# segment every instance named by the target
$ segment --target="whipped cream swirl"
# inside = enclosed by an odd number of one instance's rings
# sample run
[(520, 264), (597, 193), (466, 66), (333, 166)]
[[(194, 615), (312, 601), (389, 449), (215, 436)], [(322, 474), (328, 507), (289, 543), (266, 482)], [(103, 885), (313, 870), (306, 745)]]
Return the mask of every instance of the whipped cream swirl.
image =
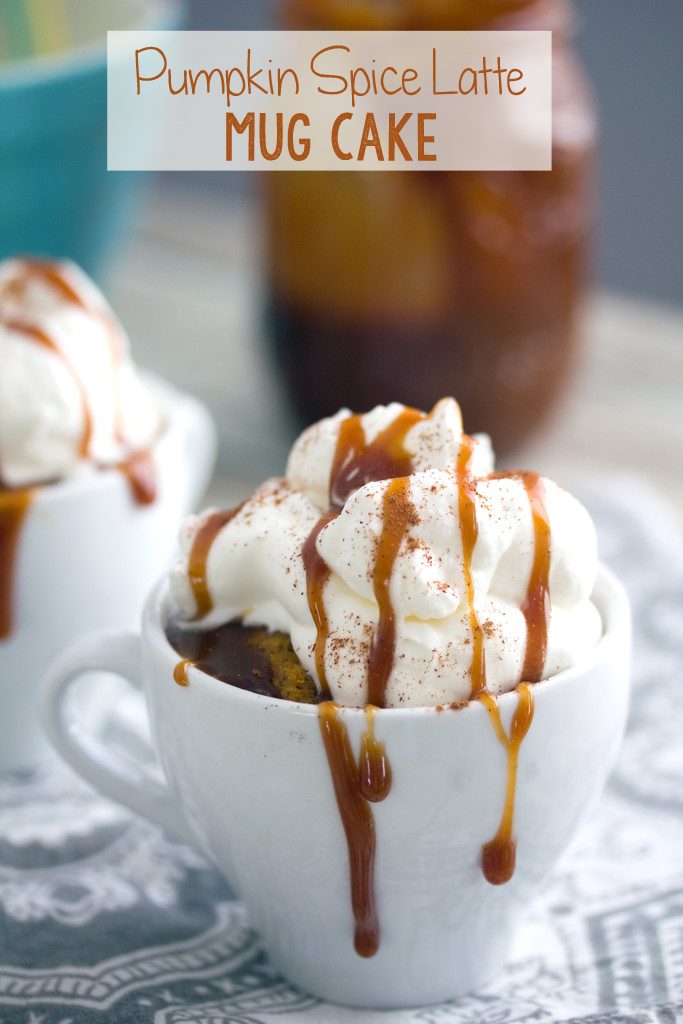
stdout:
[(161, 428), (161, 413), (156, 402), (141, 381), (131, 361), (127, 337), (100, 291), (80, 269), (71, 263), (11, 259), (0, 264), (0, 486), (15, 488), (67, 478), (90, 463), (100, 467), (117, 464), (150, 445)]
[(292, 448), (285, 478), (268, 480), (233, 513), (208, 512), (188, 520), (181, 533), (181, 558), (171, 578), (172, 596), (182, 613), (200, 629), (238, 619), (288, 633), (299, 659), (321, 689), (341, 705), (364, 706), (373, 696), (373, 675), (382, 675), (382, 705), (389, 707), (438, 705), (467, 700), (482, 688), (494, 695), (514, 689), (520, 681), (546, 678), (583, 660), (601, 636), (601, 620), (591, 599), (597, 568), (597, 544), (592, 520), (578, 501), (551, 481), (528, 474), (495, 474), (489, 439), (464, 435), (459, 407), (453, 399), (444, 399), (426, 416), (396, 403), (354, 417), (346, 409), (306, 430)]

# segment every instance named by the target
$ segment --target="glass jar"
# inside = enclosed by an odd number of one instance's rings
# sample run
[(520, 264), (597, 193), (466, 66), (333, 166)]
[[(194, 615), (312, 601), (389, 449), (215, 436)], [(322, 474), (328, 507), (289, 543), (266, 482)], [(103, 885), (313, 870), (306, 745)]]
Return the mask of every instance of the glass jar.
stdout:
[(487, 430), (501, 452), (514, 448), (539, 425), (566, 385), (577, 349), (577, 317), (583, 290), (594, 207), (595, 114), (584, 77), (570, 45), (571, 10), (566, 0), (289, 0), (283, 18), (288, 28), (553, 29), (553, 170), (549, 172), (367, 172), (279, 173), (268, 176), (270, 248), (269, 283), (272, 339), (296, 410), (306, 422), (334, 412), (343, 404), (360, 411), (395, 399), (427, 410), (446, 393), (459, 399), (468, 431)]

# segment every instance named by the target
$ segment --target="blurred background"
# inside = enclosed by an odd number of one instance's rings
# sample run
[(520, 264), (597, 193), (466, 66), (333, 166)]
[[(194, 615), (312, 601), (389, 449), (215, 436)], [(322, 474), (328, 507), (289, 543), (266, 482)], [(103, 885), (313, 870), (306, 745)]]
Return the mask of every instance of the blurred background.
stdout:
[[(601, 133), (599, 165), (601, 201), (599, 229), (596, 240), (597, 279), (605, 286), (677, 303), (683, 302), (683, 122), (681, 111), (683, 92), (683, 4), (678, 0), (655, 0), (647, 6), (640, 0), (575, 0), (574, 46), (592, 84), (599, 113)], [(235, 28), (241, 30), (272, 27), (277, 9), (275, 0), (191, 0), (188, 6), (188, 26), (197, 29)], [(233, 190), (248, 187), (247, 176), (237, 174), (213, 182), (217, 188)]]
[[(393, 398), (428, 407), (446, 391), (461, 400), (468, 430), (489, 430), (505, 463), (534, 466), (573, 487), (590, 477), (645, 475), (683, 516), (683, 200), (681, 174), (683, 163), (683, 4), (669, 0), (438, 0), (188, 0), (0, 0), (0, 255), (29, 251), (76, 258), (103, 284), (130, 334), (137, 361), (201, 395), (214, 410), (221, 432), (221, 462), (211, 499), (231, 502), (264, 476), (281, 471), (289, 444), (302, 423), (346, 404), (358, 409)], [(553, 28), (555, 48), (554, 170), (549, 174), (106, 174), (105, 30), (143, 26), (221, 29), (259, 29), (277, 23), (297, 27), (488, 27)]]

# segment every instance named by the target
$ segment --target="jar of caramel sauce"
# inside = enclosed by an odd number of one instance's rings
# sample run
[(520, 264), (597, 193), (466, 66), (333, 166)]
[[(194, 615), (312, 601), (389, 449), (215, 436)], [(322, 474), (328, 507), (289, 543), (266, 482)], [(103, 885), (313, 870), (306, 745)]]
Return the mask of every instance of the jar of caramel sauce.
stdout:
[(500, 452), (510, 451), (538, 427), (568, 382), (577, 347), (577, 322), (594, 214), (595, 115), (585, 78), (571, 47), (572, 13), (567, 0), (291, 0), (283, 5), (284, 27), (295, 29), (549, 29), (553, 31), (553, 170), (548, 172), (292, 172), (272, 174), (267, 177), (269, 232), (269, 302), (272, 339), (296, 410), (305, 421), (313, 421), (345, 405), (360, 411), (395, 399), (427, 410), (445, 393), (457, 396), (469, 432), (487, 430)]

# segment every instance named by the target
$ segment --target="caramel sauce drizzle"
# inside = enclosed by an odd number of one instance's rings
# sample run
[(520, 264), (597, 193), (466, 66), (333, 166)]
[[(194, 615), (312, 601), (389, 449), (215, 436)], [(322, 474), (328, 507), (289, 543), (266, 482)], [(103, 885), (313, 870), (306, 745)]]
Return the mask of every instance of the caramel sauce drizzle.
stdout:
[(58, 292), (63, 299), (86, 310), (91, 310), (81, 293), (68, 281), (59, 265), (55, 262), (23, 258), (21, 262), (24, 272), (25, 279), (31, 277), (38, 278)]
[[(374, 898), (375, 823), (370, 804), (384, 800), (390, 791), (392, 775), (384, 744), (375, 737), (375, 712), (385, 704), (386, 688), (395, 658), (396, 622), (390, 595), (391, 574), (403, 540), (410, 526), (416, 522), (415, 510), (409, 500), (409, 476), (413, 472), (412, 459), (404, 446), (405, 438), (410, 428), (425, 417), (421, 411), (406, 408), (370, 442), (366, 442), (360, 414), (350, 416), (341, 422), (329, 483), (330, 510), (319, 519), (303, 546), (302, 553), (306, 572), (308, 604), (316, 626), (315, 660), (323, 701), (319, 707), (319, 723), (348, 849), (352, 908), (355, 922), (354, 947), (360, 957), (373, 957), (379, 946), (379, 927)], [(329, 629), (323, 591), (331, 572), (315, 546), (322, 529), (338, 515), (351, 493), (370, 481), (390, 480), (382, 499), (382, 525), (373, 572), (373, 586), (380, 613), (368, 660), (368, 704), (366, 708), (366, 729), (361, 738), (359, 762), (354, 757), (345, 723), (340, 718), (337, 705), (330, 701), (324, 662)]]
[(385, 799), (390, 789), (391, 775), (383, 744), (377, 742), (374, 735), (374, 708), (366, 709), (367, 729), (362, 738), (360, 764), (356, 761), (345, 724), (340, 717), (338, 706), (329, 700), (319, 705), (319, 726), (330, 769), (335, 795), (347, 842), (350, 872), (351, 898), (355, 926), (354, 933), (354, 948), (360, 957), (371, 958), (379, 949), (380, 932), (374, 897), (374, 866), (376, 847), (376, 834), (373, 813), (369, 803)]
[[(57, 262), (22, 259), (23, 279), (15, 283), (14, 291), (19, 293), (29, 278), (37, 278), (54, 290), (67, 302), (77, 306), (100, 320), (108, 333), (116, 392), (115, 433), (118, 441), (125, 445), (123, 426), (123, 413), (117, 371), (122, 355), (122, 345), (117, 326), (104, 309), (99, 309), (91, 305), (77, 288), (69, 280)], [(84, 430), (78, 457), (85, 459), (89, 454), (93, 429), (93, 418), (86, 391), (74, 369), (64, 354), (45, 332), (21, 318), (2, 317), (2, 322), (8, 327), (46, 345), (60, 357), (69, 370), (78, 388), (84, 416)], [(134, 501), (140, 505), (152, 504), (156, 499), (157, 488), (155, 467), (150, 452), (131, 453), (118, 467), (129, 482)]]
[(190, 552), (188, 563), (188, 575), (197, 608), (196, 619), (202, 618), (212, 610), (213, 604), (207, 581), (207, 566), (208, 558), (212, 545), (218, 534), (241, 510), (244, 502), (233, 509), (216, 511), (207, 517), (198, 530), (194, 538)]
[(302, 549), (302, 555), (305, 569), (308, 605), (316, 627), (315, 654), (316, 670), (323, 700), (329, 699), (330, 695), (325, 666), (325, 657), (329, 628), (329, 624), (323, 596), (323, 592), (330, 575), (330, 568), (317, 551), (316, 542), (321, 530), (338, 515), (340, 510), (332, 509), (320, 518), (304, 543)]
[[(517, 685), (518, 701), (508, 737), (503, 727), (497, 698), (487, 690), (487, 684), (483, 632), (474, 607), (474, 589), (471, 570), (472, 557), (478, 536), (474, 482), (470, 472), (470, 464), (474, 446), (473, 439), (464, 435), (459, 449), (456, 470), (459, 518), (463, 557), (463, 566), (472, 642), (472, 656), (470, 665), (471, 699), (476, 699), (485, 706), (495, 732), (507, 755), (507, 777), (504, 805), (499, 828), (494, 838), (482, 846), (482, 871), (489, 884), (498, 885), (508, 882), (514, 874), (516, 859), (516, 840), (513, 835), (515, 797), (519, 750), (533, 719), (533, 695), (527, 682)], [(529, 594), (536, 591), (537, 578), (532, 568), (525, 608), (529, 602)], [(538, 545), (536, 543), (534, 560), (536, 566)], [(527, 635), (527, 652), (529, 647), (529, 629)]]
[(7, 639), (13, 631), (13, 600), (14, 580), (19, 543), (24, 523), (34, 495), (32, 490), (0, 490), (0, 641)]
[(507, 779), (505, 800), (500, 824), (496, 836), (482, 847), (482, 869), (485, 877), (491, 884), (498, 885), (509, 881), (514, 872), (516, 857), (516, 840), (513, 835), (513, 823), (519, 750), (533, 720), (534, 706), (531, 684), (538, 682), (542, 677), (546, 655), (550, 612), (549, 579), (551, 556), (551, 532), (546, 508), (543, 479), (536, 473), (514, 471), (492, 474), (493, 479), (518, 479), (522, 482), (529, 500), (534, 534), (534, 554), (525, 599), (521, 609), (526, 620), (527, 635), (521, 682), (517, 685), (518, 704), (513, 716), (509, 738), (503, 729), (497, 698), (485, 690), (477, 694), (477, 699), (485, 705), (497, 736), (507, 753)]
[(83, 385), (73, 366), (58, 346), (46, 332), (34, 325), (21, 319), (7, 316), (0, 311), (0, 322), (10, 330), (19, 333), (50, 350), (60, 359), (71, 375), (78, 390), (83, 412), (83, 429), (79, 449), (79, 457), (83, 459), (87, 458), (89, 454), (93, 429), (92, 415), (87, 394)]
[(516, 840), (513, 835), (514, 813), (518, 762), (521, 745), (532, 723), (534, 711), (533, 693), (530, 684), (521, 683), (517, 686), (518, 702), (512, 720), (509, 737), (503, 728), (498, 702), (494, 696), (487, 692), (481, 693), (477, 698), (485, 706), (497, 736), (507, 755), (507, 778), (503, 813), (498, 830), (494, 838), (482, 847), (482, 870), (485, 878), (492, 885), (504, 884), (512, 878), (515, 869), (516, 855)]
[(417, 515), (409, 497), (410, 479), (407, 475), (391, 480), (383, 495), (382, 524), (373, 571), (373, 588), (379, 611), (378, 624), (373, 638), (368, 661), (368, 702), (380, 708), (385, 706), (387, 684), (394, 664), (396, 643), (396, 619), (390, 592), (390, 585), (394, 567), (402, 542), (411, 526), (417, 522)]
[(406, 406), (393, 421), (370, 442), (366, 442), (360, 415), (351, 415), (341, 422), (329, 483), (329, 500), (332, 507), (341, 508), (353, 491), (370, 482), (407, 476), (413, 472), (412, 460), (404, 445), (407, 433), (418, 422), (426, 418), (424, 412)]
[[(425, 413), (407, 406), (370, 442), (366, 442), (361, 415), (352, 415), (341, 421), (329, 482), (330, 510), (319, 519), (302, 547), (302, 554), (306, 574), (308, 603), (316, 628), (315, 655), (316, 670), (323, 700), (330, 696), (325, 669), (325, 655), (329, 633), (329, 624), (324, 602), (324, 589), (330, 574), (329, 568), (317, 551), (316, 542), (321, 530), (338, 515), (351, 493), (369, 482), (408, 477), (413, 470), (411, 457), (404, 447), (405, 437), (412, 426), (425, 418)], [(395, 644), (395, 620), (389, 596), (389, 584), (394, 562), (400, 548), (401, 541), (414, 517), (414, 511), (407, 501), (397, 498), (397, 493), (408, 488), (391, 484), (383, 500), (383, 526), (373, 578), (373, 583), (380, 610), (380, 616), (370, 655), (368, 671), (368, 699), (371, 704), (383, 706), (387, 681), (393, 665)], [(407, 516), (403, 528), (399, 522), (401, 511)]]
[(522, 608), (527, 628), (527, 640), (522, 677), (526, 682), (538, 682), (542, 677), (546, 658), (550, 615), (549, 579), (551, 558), (551, 532), (545, 502), (545, 491), (542, 477), (533, 473), (523, 473), (522, 478), (530, 503), (534, 533), (534, 557), (525, 600)]
[(188, 669), (194, 665), (195, 663), (193, 659), (183, 659), (174, 666), (173, 677), (175, 682), (180, 686), (185, 687), (189, 686)]
[(55, 262), (31, 259), (22, 259), (22, 264), (25, 271), (25, 277), (35, 277), (42, 281), (59, 293), (64, 300), (79, 307), (101, 321), (108, 334), (115, 385), (117, 404), (115, 412), (115, 434), (120, 443), (125, 443), (123, 428), (123, 413), (117, 372), (122, 356), (123, 348), (116, 323), (108, 315), (105, 309), (99, 309), (91, 305), (77, 288), (68, 280), (59, 264)]
[(473, 555), (478, 536), (478, 525), (476, 511), (475, 486), (470, 467), (475, 443), (472, 437), (463, 434), (459, 447), (456, 466), (456, 480), (457, 484), (459, 521), (463, 561), (463, 568), (472, 644), (472, 653), (470, 665), (470, 690), (471, 696), (486, 688), (486, 671), (483, 632), (474, 605), (474, 588), (471, 568)]
[(136, 504), (142, 506), (154, 504), (157, 496), (157, 475), (153, 455), (148, 449), (133, 454), (121, 463), (117, 467), (127, 480), (131, 493)]
[(548, 632), (550, 617), (550, 596), (549, 579), (551, 562), (552, 542), (548, 513), (545, 504), (545, 489), (542, 477), (536, 473), (524, 471), (505, 471), (492, 474), (490, 479), (516, 479), (522, 482), (529, 501), (532, 518), (534, 541), (533, 561), (525, 599), (521, 607), (526, 622), (527, 639), (521, 679), (526, 682), (535, 683), (542, 679), (547, 650)]

